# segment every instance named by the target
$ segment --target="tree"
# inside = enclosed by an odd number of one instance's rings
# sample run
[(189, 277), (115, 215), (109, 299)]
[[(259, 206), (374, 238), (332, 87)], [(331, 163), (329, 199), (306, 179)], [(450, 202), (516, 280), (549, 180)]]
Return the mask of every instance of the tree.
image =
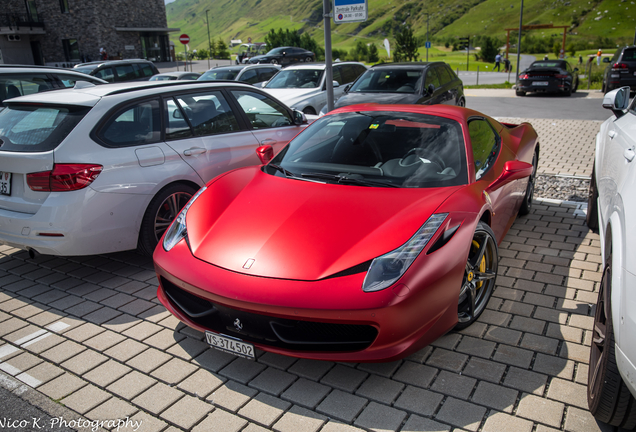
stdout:
[(211, 40), (210, 45), (210, 58), (216, 58), (217, 56), (217, 45), (215, 41), (213, 40)]
[(358, 41), (351, 53), (352, 57), (353, 60), (358, 61), (366, 61), (367, 57), (368, 57), (369, 51), (367, 45), (362, 41)]
[(574, 57), (576, 53), (576, 49), (574, 44), (573, 43), (569, 43), (566, 48), (566, 51), (571, 55), (569, 56)]
[(209, 56), (208, 50), (204, 48), (200, 48), (202, 49), (197, 50), (196, 55), (197, 58), (201, 60), (203, 59), (207, 59)]
[(560, 52), (562, 45), (560, 42), (556, 41), (555, 41), (552, 48), (552, 51), (555, 55), (557, 59), (560, 57)]
[(367, 58), (367, 62), (370, 63), (377, 63), (379, 60), (379, 55), (377, 46), (373, 43), (369, 46), (369, 53)]
[(396, 46), (393, 57), (396, 62), (403, 61), (416, 61), (419, 55), (417, 51), (417, 41), (413, 34), (412, 30), (406, 25), (400, 32), (396, 34)]
[(481, 45), (480, 56), (482, 60), (486, 62), (491, 63), (495, 62), (495, 56), (499, 53), (499, 49), (497, 45), (497, 40), (487, 36), (481, 37)]
[(216, 46), (216, 53), (218, 58), (222, 59), (226, 59), (230, 58), (230, 54), (228, 50), (228, 48), (224, 41), (220, 38), (219, 38), (217, 43)]

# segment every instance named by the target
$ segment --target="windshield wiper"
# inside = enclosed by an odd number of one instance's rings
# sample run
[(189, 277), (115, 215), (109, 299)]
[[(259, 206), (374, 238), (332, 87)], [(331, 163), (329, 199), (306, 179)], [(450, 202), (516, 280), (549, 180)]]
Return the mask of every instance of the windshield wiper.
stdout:
[(306, 181), (308, 182), (325, 183), (323, 182), (317, 182), (314, 180), (307, 179), (297, 175), (279, 165), (273, 164), (270, 163), (268, 166), (273, 168), (278, 171), (284, 174), (286, 178), (292, 178), (298, 180)]
[(334, 180), (338, 183), (343, 184), (352, 184), (364, 186), (389, 187), (398, 187), (400, 186), (385, 182), (377, 181), (354, 178), (355, 177), (349, 177), (345, 175), (335, 175), (323, 173), (302, 173), (300, 177), (307, 178), (314, 178), (319, 179)]
[(278, 171), (284, 174), (286, 176), (284, 177), (291, 178), (298, 177), (298, 176), (286, 169), (281, 166), (275, 164), (271, 164), (271, 162), (268, 166), (273, 168)]

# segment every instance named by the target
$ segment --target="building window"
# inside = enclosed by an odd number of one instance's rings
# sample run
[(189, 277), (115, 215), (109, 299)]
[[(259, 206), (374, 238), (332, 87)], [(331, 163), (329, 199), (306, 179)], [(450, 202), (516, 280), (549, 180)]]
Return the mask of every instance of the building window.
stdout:
[(29, 20), (29, 21), (34, 22), (39, 22), (38, 17), (37, 9), (36, 7), (35, 0), (25, 0), (25, 3)]
[(63, 13), (69, 13), (70, 11), (68, 3), (68, 0), (60, 0), (60, 5), (62, 14)]
[(78, 43), (77, 39), (63, 39), (62, 42), (65, 55), (65, 61), (80, 61), (80, 56)]

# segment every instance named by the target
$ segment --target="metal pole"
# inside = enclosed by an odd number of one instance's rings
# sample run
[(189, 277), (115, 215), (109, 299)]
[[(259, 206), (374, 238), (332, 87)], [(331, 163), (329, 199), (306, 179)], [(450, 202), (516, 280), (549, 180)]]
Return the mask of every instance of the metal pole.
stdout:
[(479, 64), (477, 67), (476, 85), (479, 85)]
[(332, 12), (331, 11), (331, 4), (330, 0), (323, 0), (324, 35), (325, 45), (326, 82), (327, 100), (327, 110), (330, 111), (334, 109), (333, 75), (332, 64), (331, 25)]
[(470, 40), (468, 37), (467, 46), (467, 71), (469, 71), (469, 63), (470, 45)]
[(188, 69), (187, 48), (187, 44), (184, 44), (185, 61), (184, 70), (186, 73)]
[(429, 60), (429, 50), (428, 46), (429, 40), (429, 13), (426, 13), (427, 17), (427, 23), (426, 42), (426, 62), (430, 61)]
[(206, 21), (208, 36), (208, 42), (209, 46), (208, 55), (208, 69), (210, 69), (210, 65), (211, 47), (210, 34), (209, 25), (208, 14), (209, 10), (206, 10)]
[(523, 0), (521, 0), (520, 17), (518, 34), (517, 55), (516, 76), (515, 85), (518, 86), (519, 82), (519, 77), (520, 57), (521, 37), (523, 17)]
[(588, 85), (587, 87), (588, 91), (590, 89), (591, 77), (592, 62), (590, 61), (588, 61), (589, 66), (588, 69)]

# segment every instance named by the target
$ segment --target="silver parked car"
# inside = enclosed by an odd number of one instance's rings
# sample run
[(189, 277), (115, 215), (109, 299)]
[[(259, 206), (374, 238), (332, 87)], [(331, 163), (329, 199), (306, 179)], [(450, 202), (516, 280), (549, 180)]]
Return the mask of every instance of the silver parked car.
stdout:
[(10, 100), (0, 116), (0, 243), (44, 254), (61, 255), (86, 255), (134, 249), (150, 254), (173, 219), (196, 191), (216, 176), (236, 168), (264, 163), (307, 125), (302, 112), (295, 112), (262, 91), (249, 85), (192, 81), (123, 83), (72, 89), (31, 95)]
[(3, 100), (30, 94), (73, 87), (78, 82), (88, 82), (94, 84), (106, 84), (107, 82), (99, 78), (91, 76), (75, 71), (59, 68), (35, 66), (7, 65), (0, 65), (0, 110), (3, 108)]
[(606, 93), (602, 106), (613, 111), (614, 115), (602, 124), (596, 140), (596, 151), (593, 172), (590, 184), (587, 219), (588, 226), (599, 231), (602, 256), (603, 272), (596, 308), (590, 354), (588, 382), (588, 402), (591, 413), (600, 421), (629, 430), (636, 428), (636, 312), (636, 297), (636, 99), (629, 105), (630, 87), (624, 87)]

